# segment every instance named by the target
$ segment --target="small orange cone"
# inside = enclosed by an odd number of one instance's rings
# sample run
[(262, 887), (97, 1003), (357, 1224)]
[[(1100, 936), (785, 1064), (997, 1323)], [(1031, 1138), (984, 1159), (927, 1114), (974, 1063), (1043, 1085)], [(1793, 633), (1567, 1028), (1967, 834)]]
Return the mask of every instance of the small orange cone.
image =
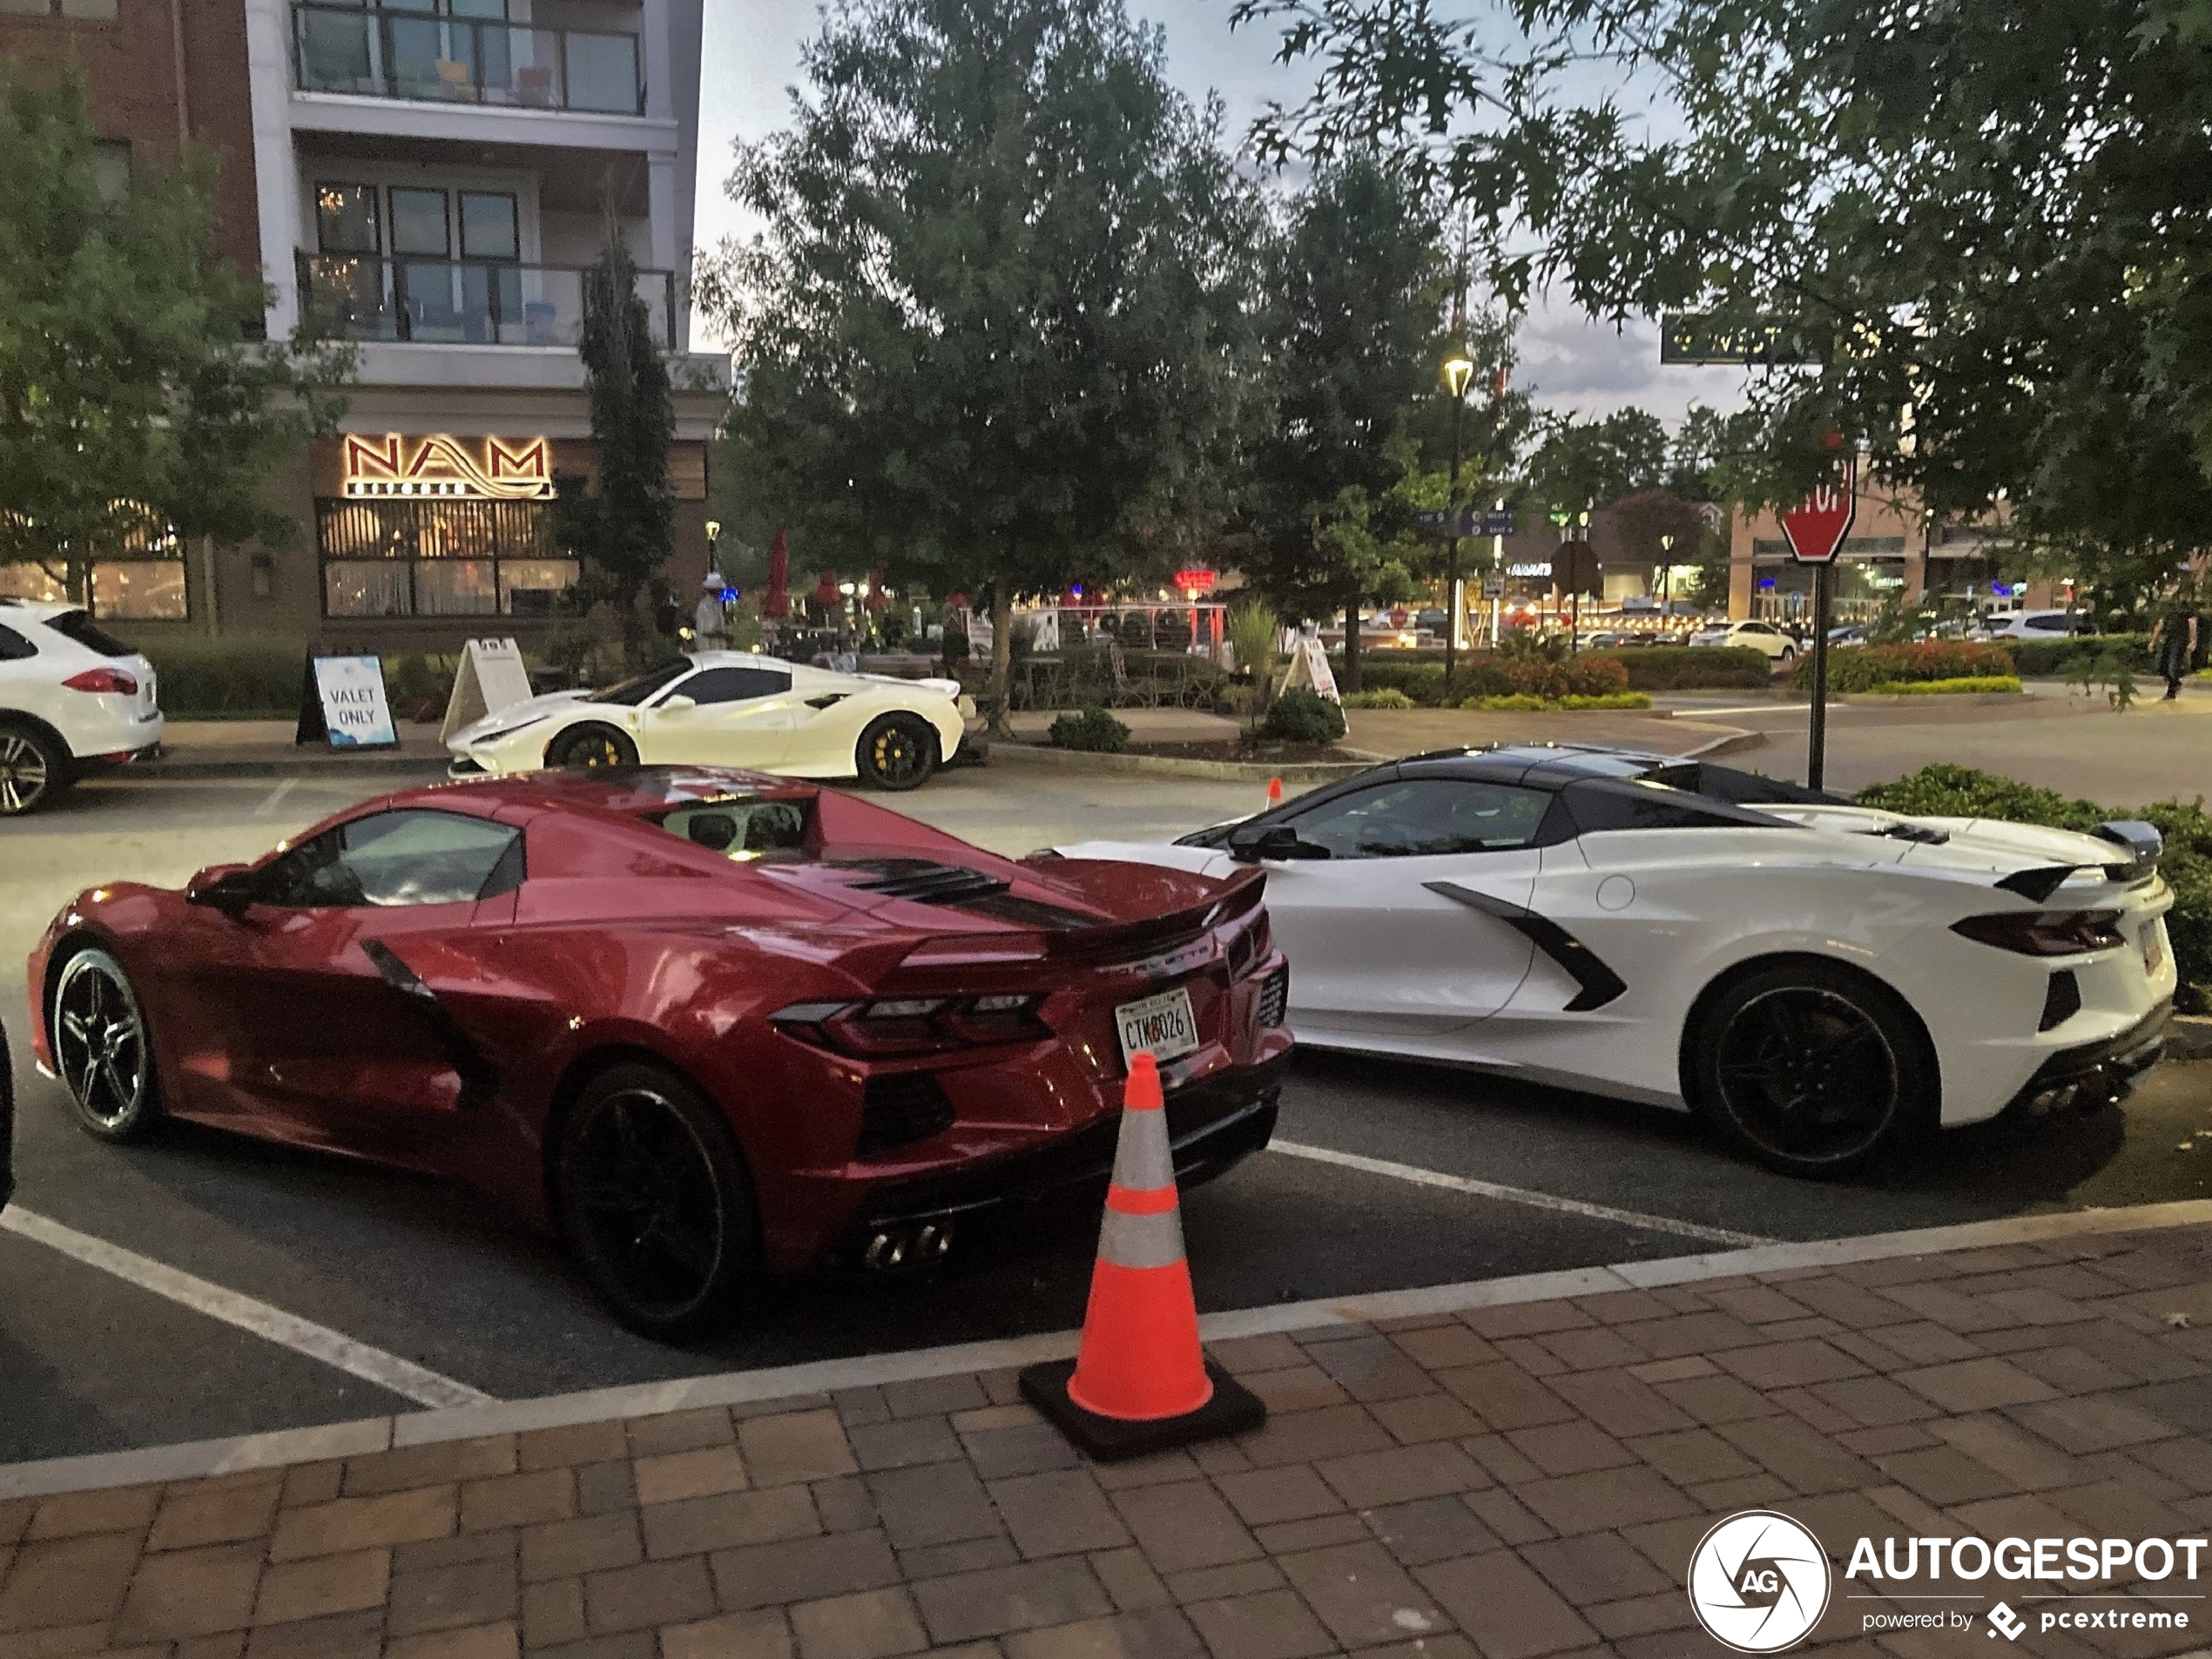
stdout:
[(1078, 1447), (1102, 1460), (1130, 1457), (1251, 1429), (1264, 1420), (1264, 1403), (1204, 1356), (1179, 1217), (1178, 1199), (1157, 1066), (1150, 1052), (1133, 1055), (1078, 1359), (1028, 1366), (1019, 1377), (1022, 1393)]
[(1270, 777), (1266, 792), (1266, 807), (1271, 809), (1280, 805), (1283, 799), (1283, 789), (1282, 779), (1278, 777)]

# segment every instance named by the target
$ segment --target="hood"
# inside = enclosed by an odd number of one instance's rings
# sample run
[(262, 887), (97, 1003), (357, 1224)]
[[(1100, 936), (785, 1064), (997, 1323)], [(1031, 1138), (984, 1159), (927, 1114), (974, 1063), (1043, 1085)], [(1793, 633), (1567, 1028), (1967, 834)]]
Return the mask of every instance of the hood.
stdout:
[(524, 727), (585, 700), (588, 691), (571, 690), (538, 695), (509, 705), (456, 730), (448, 742), (448, 748), (457, 753), (471, 745)]

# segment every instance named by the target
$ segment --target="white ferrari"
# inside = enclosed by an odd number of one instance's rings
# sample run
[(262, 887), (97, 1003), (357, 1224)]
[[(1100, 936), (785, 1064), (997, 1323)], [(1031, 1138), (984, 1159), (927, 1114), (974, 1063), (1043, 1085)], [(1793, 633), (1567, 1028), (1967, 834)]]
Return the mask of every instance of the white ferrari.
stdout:
[(1253, 862), (1268, 869), (1267, 908), (1291, 966), (1289, 1024), (1304, 1044), (1459, 1063), (1705, 1115), (1739, 1149), (1771, 1167), (1812, 1177), (1852, 1170), (1913, 1130), (2120, 1099), (2161, 1055), (2177, 980), (2162, 920), (2173, 897), (2157, 867), (2162, 843), (2150, 825), (2112, 822), (2087, 835), (1992, 820), (1902, 817), (1724, 766), (1603, 748), (1534, 745), (1424, 755), (1386, 765), (1170, 846), (1092, 841), (1051, 849), (1062, 857), (1136, 860), (1217, 874)]
[(858, 779), (885, 790), (915, 789), (958, 752), (965, 730), (960, 685), (950, 679), (909, 680), (820, 669), (753, 653), (701, 651), (601, 691), (554, 692), (510, 705), (455, 732), (448, 741), (453, 777), (496, 775), (543, 768), (676, 764), (735, 767), (814, 779)]

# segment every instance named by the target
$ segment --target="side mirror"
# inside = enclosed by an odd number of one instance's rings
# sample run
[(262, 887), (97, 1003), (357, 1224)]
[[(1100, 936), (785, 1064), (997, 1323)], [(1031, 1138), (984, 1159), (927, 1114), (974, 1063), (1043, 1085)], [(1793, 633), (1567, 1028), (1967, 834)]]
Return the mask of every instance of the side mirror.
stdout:
[(249, 867), (239, 864), (222, 864), (206, 867), (192, 877), (184, 892), (187, 903), (214, 908), (235, 921), (254, 902), (253, 886)]
[(694, 710), (698, 705), (695, 699), (688, 696), (676, 695), (666, 699), (658, 706), (660, 712), (676, 714), (685, 713)]
[(1239, 862), (1280, 861), (1298, 858), (1303, 846), (1294, 828), (1287, 825), (1241, 827), (1231, 833), (1228, 846), (1233, 859)]

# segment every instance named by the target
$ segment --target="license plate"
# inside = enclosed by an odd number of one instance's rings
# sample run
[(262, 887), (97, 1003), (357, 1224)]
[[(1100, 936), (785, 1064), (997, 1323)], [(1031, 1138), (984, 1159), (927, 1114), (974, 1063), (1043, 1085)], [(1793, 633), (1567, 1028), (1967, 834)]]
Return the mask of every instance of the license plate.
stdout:
[(1157, 1062), (1165, 1062), (1196, 1050), (1200, 1046), (1189, 990), (1180, 988), (1117, 1007), (1115, 1012), (1125, 1066), (1139, 1050), (1150, 1050)]
[(2141, 944), (2146, 974), (2155, 977), (2161, 968), (2166, 955), (2162, 924), (2155, 920), (2145, 927), (2141, 936)]

